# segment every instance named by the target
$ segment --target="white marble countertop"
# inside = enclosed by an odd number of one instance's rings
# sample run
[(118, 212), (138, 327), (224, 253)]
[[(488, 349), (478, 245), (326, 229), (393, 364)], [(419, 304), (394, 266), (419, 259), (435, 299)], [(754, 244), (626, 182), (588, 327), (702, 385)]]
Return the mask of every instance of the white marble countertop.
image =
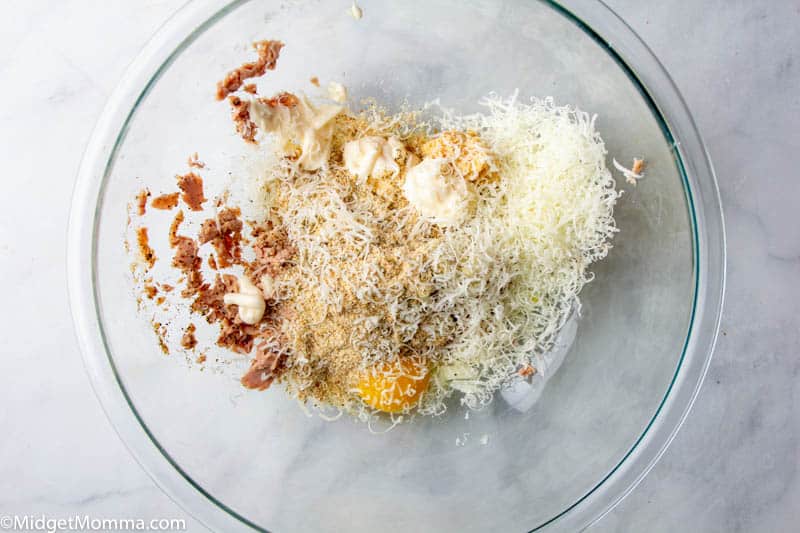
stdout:
[[(637, 489), (591, 531), (798, 531), (800, 520), (800, 228), (800, 181), (795, 160), (800, 148), (800, 5), (796, 1), (754, 2), (702, 1), (648, 2), (609, 0), (609, 4), (641, 34), (675, 79), (694, 114), (716, 166), (726, 216), (729, 251), (729, 277), (722, 333), (706, 382), (688, 420), (663, 458)], [(184, 0), (64, 0), (3, 3), (0, 24), (0, 150), (4, 164), (4, 208), (0, 214), (0, 277), (5, 283), (0, 354), (0, 428), (0, 515), (46, 515), (54, 517), (85, 513), (95, 517), (186, 518), (189, 531), (204, 530), (156, 487), (129, 455), (104, 416), (85, 375), (72, 330), (66, 295), (64, 233), (73, 181), (84, 146), (107, 96), (146, 39)], [(31, 211), (42, 216), (31, 221)]]

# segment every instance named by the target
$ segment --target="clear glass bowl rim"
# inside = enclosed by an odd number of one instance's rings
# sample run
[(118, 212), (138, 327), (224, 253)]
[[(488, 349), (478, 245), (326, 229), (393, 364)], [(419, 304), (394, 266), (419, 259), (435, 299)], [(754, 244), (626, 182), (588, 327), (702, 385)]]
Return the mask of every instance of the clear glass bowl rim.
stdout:
[[(694, 232), (695, 301), (683, 353), (671, 385), (647, 427), (622, 460), (586, 494), (549, 521), (535, 526), (535, 531), (580, 531), (601, 518), (633, 490), (661, 457), (688, 414), (700, 388), (710, 362), (719, 329), (725, 285), (726, 250), (724, 224), (718, 187), (710, 157), (684, 100), (661, 63), (633, 29), (600, 0), (539, 0), (568, 18), (606, 50), (636, 86), (661, 125), (667, 142), (672, 142), (677, 164), (683, 175), (685, 194)], [(178, 54), (209, 26), (247, 0), (196, 0), (187, 2), (157, 32), (131, 64), (103, 110), (82, 159), (74, 190), (67, 237), (67, 276), (73, 322), (86, 369), (104, 411), (129, 451), (160, 488), (186, 511), (212, 530), (223, 531), (263, 530), (222, 503), (187, 475), (162, 447), (130, 403), (106, 344), (95, 296), (97, 206), (118, 149), (124, 139), (128, 122), (141, 101)]]

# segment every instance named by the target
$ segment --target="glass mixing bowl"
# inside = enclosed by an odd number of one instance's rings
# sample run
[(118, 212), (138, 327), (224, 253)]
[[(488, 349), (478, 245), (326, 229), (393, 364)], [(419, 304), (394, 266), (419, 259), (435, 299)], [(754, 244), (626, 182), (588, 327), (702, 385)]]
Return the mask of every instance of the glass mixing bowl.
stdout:
[[(602, 3), (588, 0), (558, 3), (527, 0), (363, 2), (363, 19), (350, 17), (348, 2), (255, 0), (227, 3), (206, 0), (189, 3), (162, 28), (131, 67), (103, 113), (86, 152), (77, 181), (69, 231), (69, 281), (74, 319), (87, 368), (105, 410), (125, 443), (154, 480), (185, 509), (214, 530), (331, 531), (476, 531), (577, 530), (599, 518), (637, 484), (668, 445), (692, 404), (707, 368), (717, 331), (724, 285), (724, 236), (719, 199), (712, 167), (688, 110), (666, 72), (633, 31)], [(372, 96), (389, 105), (434, 100), (462, 112), (476, 111), (479, 98), (489, 93), (549, 96), (596, 114), (610, 157), (629, 163), (635, 155), (647, 158), (647, 174), (636, 188), (619, 181), (626, 192), (615, 211), (620, 231), (608, 258), (592, 267), (597, 277), (581, 294), (583, 305), (576, 338), (562, 366), (534, 408), (518, 413), (498, 398), (490, 407), (465, 419), (462, 412), (400, 426), (386, 435), (372, 435), (360, 424), (309, 418), (279, 390), (243, 394), (236, 380), (209, 372), (193, 371), (160, 353), (147, 320), (138, 317), (129, 282), (129, 258), (122, 246), (127, 204), (145, 183), (155, 190), (171, 190), (188, 154), (198, 151), (213, 175), (223, 176), (245, 150), (230, 124), (228, 107), (213, 100), (215, 81), (250, 55), (250, 41), (274, 37), (287, 43), (278, 67), (263, 81), (274, 89), (306, 89), (310, 76), (346, 83), (355, 99)]]

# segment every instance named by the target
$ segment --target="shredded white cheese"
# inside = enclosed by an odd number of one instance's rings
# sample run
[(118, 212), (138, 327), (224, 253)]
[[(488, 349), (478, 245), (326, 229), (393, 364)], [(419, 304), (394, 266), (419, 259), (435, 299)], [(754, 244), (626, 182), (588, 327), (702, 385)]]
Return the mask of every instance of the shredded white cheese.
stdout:
[[(515, 378), (517, 369), (530, 363), (534, 356), (549, 350), (555, 336), (578, 302), (578, 293), (591, 276), (589, 265), (607, 255), (615, 228), (612, 209), (618, 197), (613, 178), (605, 164), (606, 151), (593, 117), (569, 106), (557, 107), (551, 99), (533, 99), (528, 104), (492, 95), (483, 102), (489, 112), (460, 118), (445, 109), (440, 129), (477, 130), (494, 155), (500, 179), (480, 189), (476, 214), (463, 226), (446, 234), (448, 240), (439, 251), (439, 262), (458, 265), (454, 272), (443, 269), (439, 284), (438, 310), (443, 316), (454, 317), (455, 340), (438, 360), (458, 366), (462, 375), (466, 364), (480, 377), (469, 381), (462, 402), (474, 408), (490, 402), (495, 391)], [(440, 372), (433, 381), (422, 411), (434, 414), (444, 409), (442, 400), (454, 387), (463, 388), (465, 382), (445, 379)]]

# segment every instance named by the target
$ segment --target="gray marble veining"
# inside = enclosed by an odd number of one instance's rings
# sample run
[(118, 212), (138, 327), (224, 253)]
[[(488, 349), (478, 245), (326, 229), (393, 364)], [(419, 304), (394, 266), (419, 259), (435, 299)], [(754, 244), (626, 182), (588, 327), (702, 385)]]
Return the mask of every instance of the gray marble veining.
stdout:
[(682, 91), (703, 134), (716, 169), (726, 217), (728, 244), (728, 283), (721, 335), (706, 381), (693, 410), (671, 447), (642, 484), (593, 530), (597, 531), (797, 531), (800, 523), (800, 331), (800, 226), (797, 215), (800, 204), (800, 179), (795, 161), (800, 145), (800, 33), (800, 5), (796, 2), (706, 2), (664, 3), (610, 2), (660, 57)]

